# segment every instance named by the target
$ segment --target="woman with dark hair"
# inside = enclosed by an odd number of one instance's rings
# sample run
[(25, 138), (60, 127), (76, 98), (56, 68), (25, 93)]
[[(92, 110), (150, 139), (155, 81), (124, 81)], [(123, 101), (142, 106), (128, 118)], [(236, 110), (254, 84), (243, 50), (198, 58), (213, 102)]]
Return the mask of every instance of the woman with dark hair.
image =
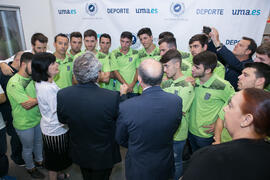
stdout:
[(56, 96), (59, 88), (53, 80), (54, 76), (59, 73), (58, 66), (55, 56), (49, 53), (38, 53), (33, 56), (32, 65), (32, 78), (35, 82), (38, 105), (42, 116), (40, 125), (41, 127), (43, 140), (44, 152), (45, 159), (44, 162), (45, 167), (49, 170), (49, 176), (50, 180), (63, 179), (70, 175), (63, 173), (56, 174), (65, 169), (71, 165), (71, 161), (68, 156), (68, 127), (58, 121), (57, 112), (57, 101)]
[(248, 180), (252, 180), (256, 179), (263, 180), (269, 180), (270, 178), (269, 168), (270, 156), (270, 144), (265, 138), (270, 135), (270, 93), (260, 89), (251, 88), (247, 88), (235, 94), (230, 101), (228, 105), (224, 108), (225, 114), (225, 126), (232, 137), (233, 141), (221, 144), (206, 147), (196, 152), (192, 157), (191, 162), (186, 172), (184, 173), (183, 180), (200, 180), (204, 179), (211, 180), (237, 180), (241, 179)]

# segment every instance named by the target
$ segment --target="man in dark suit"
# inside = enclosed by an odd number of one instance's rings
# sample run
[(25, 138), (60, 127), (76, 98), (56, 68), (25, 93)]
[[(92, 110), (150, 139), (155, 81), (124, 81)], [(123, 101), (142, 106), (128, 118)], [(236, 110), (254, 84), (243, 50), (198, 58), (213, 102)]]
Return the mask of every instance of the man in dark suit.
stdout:
[(116, 138), (117, 142), (121, 145), (128, 148), (125, 164), (127, 180), (167, 180), (173, 177), (174, 173), (173, 135), (179, 126), (182, 116), (182, 101), (180, 97), (175, 95), (164, 92), (159, 86), (162, 80), (163, 70), (161, 63), (152, 59), (147, 59), (142, 62), (139, 68), (139, 74), (138, 79), (143, 89), (143, 95), (129, 99), (120, 104), (120, 113), (117, 121)]
[(70, 140), (70, 152), (73, 162), (79, 165), (84, 179), (91, 180), (109, 180), (112, 168), (114, 164), (121, 161), (121, 158), (119, 148), (114, 139), (115, 135), (115, 125), (118, 114), (119, 106), (119, 97), (118, 93), (105, 89), (99, 88), (96, 83), (101, 69), (101, 64), (96, 58), (94, 54), (90, 52), (87, 52), (76, 59), (74, 63), (73, 72), (78, 84), (74, 86), (68, 87), (59, 91), (57, 95), (57, 110), (59, 121), (69, 126)]

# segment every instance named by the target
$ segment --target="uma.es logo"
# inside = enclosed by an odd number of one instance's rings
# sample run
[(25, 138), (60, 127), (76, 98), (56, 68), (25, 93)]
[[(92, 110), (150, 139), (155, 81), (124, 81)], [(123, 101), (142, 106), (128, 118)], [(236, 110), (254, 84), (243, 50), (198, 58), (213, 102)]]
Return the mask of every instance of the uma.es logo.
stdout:
[(257, 16), (261, 14), (261, 10), (259, 9), (253, 9), (255, 10), (247, 9), (235, 9), (233, 10), (232, 11), (232, 15), (257, 15)]
[(135, 11), (137, 14), (158, 14), (158, 9), (156, 8), (136, 8)]
[(170, 10), (173, 15), (178, 17), (184, 13), (185, 11), (185, 7), (184, 3), (180, 2), (176, 2), (178, 3), (172, 3), (170, 7)]
[(77, 9), (59, 9), (58, 12), (59, 15), (72, 15), (77, 13), (76, 10)]
[(98, 9), (98, 7), (96, 3), (87, 3), (85, 7), (86, 12), (91, 16), (93, 16), (97, 13)]

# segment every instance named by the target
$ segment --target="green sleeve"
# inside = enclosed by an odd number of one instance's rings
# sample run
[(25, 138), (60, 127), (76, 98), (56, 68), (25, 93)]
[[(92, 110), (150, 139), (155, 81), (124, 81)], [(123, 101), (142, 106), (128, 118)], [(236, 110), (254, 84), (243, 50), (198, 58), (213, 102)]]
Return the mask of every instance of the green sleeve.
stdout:
[(192, 85), (185, 87), (181, 89), (180, 94), (181, 99), (182, 97), (183, 103), (182, 101), (183, 105), (183, 109), (182, 111), (186, 113), (190, 108), (194, 98), (195, 92), (194, 94), (194, 89)]

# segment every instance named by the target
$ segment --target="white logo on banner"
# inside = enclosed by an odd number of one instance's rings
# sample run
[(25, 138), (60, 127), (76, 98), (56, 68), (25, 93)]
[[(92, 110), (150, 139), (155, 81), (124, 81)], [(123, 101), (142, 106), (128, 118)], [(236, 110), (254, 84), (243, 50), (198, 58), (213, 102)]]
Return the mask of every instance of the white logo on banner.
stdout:
[(179, 2), (177, 3), (172, 3), (170, 7), (170, 10), (173, 15), (178, 17), (178, 16), (182, 15), (185, 11), (185, 8), (184, 3)]
[(95, 4), (97, 3), (87, 3), (85, 9), (86, 7), (86, 11), (89, 15), (93, 16), (97, 13), (98, 9), (97, 5)]

